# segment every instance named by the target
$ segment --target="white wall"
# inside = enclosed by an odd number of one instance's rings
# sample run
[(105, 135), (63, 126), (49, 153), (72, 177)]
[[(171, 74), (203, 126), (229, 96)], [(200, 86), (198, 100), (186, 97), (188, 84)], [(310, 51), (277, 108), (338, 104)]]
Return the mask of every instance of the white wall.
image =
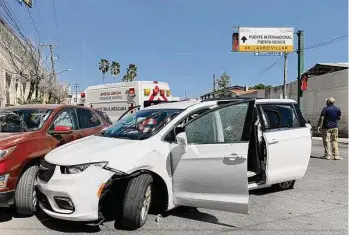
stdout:
[[(348, 136), (348, 69), (344, 70), (309, 78), (308, 82), (308, 86), (307, 90), (303, 94), (303, 102), (301, 105), (303, 108), (304, 115), (312, 122), (312, 126), (316, 126), (322, 109), (325, 105), (325, 99), (330, 97), (334, 97), (336, 101), (335, 105), (341, 109), (342, 113), (342, 119), (339, 123), (339, 130), (342, 136)], [(287, 94), (288, 98), (292, 99), (297, 100), (297, 80), (287, 85)], [(270, 93), (270, 97), (268, 90), (266, 93), (266, 97), (275, 98), (279, 98), (283, 91), (282, 86), (278, 86), (280, 87), (271, 88)]]

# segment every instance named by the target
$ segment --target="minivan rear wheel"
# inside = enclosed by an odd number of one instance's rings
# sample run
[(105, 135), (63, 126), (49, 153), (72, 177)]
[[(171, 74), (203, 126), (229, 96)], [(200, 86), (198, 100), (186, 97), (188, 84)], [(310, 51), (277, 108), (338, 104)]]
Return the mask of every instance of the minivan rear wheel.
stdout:
[(15, 204), (17, 212), (22, 215), (29, 215), (27, 216), (33, 215), (36, 211), (37, 206), (36, 183), (36, 178), (38, 171), (38, 166), (34, 165), (36, 166), (32, 166), (25, 170), (18, 182), (17, 187), (15, 193)]
[(123, 205), (121, 222), (121, 226), (127, 229), (137, 229), (141, 227), (145, 224), (151, 203), (152, 193), (152, 187), (153, 179), (150, 174), (142, 174), (137, 177), (130, 180), (125, 193)]

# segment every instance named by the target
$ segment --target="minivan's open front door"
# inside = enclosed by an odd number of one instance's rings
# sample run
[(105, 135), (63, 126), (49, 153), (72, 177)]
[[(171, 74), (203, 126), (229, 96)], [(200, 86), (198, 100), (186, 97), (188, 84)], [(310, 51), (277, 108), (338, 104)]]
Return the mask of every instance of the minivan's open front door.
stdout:
[(278, 183), (300, 179), (305, 175), (309, 163), (311, 152), (311, 131), (306, 126), (306, 122), (295, 104), (279, 103), (281, 104), (264, 104), (258, 105), (258, 110), (263, 121), (262, 124), (264, 131), (263, 135), (266, 143), (267, 154), (266, 175), (267, 178), (266, 183), (270, 185)]
[[(249, 195), (247, 177), (247, 159), (250, 131), (254, 101), (240, 101), (237, 103), (220, 105), (216, 108), (202, 114), (190, 121), (186, 124), (183, 132), (177, 136), (179, 141), (185, 139), (186, 144), (180, 143), (171, 151), (171, 163), (173, 178), (173, 192), (175, 205), (189, 206), (241, 213), (248, 213), (248, 201)], [(183, 139), (179, 139), (181, 135)]]

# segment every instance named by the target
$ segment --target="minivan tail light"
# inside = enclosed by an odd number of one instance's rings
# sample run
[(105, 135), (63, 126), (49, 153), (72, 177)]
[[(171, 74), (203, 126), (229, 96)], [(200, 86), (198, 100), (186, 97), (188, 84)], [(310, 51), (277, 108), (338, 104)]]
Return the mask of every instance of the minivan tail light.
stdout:
[(85, 93), (83, 92), (79, 95), (81, 95), (81, 98), (85, 98)]

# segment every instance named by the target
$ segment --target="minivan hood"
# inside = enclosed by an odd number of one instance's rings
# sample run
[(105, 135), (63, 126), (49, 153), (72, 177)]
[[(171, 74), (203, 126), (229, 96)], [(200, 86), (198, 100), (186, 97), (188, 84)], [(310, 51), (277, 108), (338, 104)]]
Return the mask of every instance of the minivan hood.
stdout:
[(45, 160), (53, 164), (60, 165), (74, 165), (97, 162), (106, 161), (110, 162), (111, 161), (120, 161), (119, 157), (123, 162), (127, 161), (127, 158), (133, 155), (135, 155), (145, 147), (144, 141), (138, 140), (133, 140), (112, 138), (97, 136), (89, 136), (76, 141), (71, 142), (55, 149), (45, 156)]

